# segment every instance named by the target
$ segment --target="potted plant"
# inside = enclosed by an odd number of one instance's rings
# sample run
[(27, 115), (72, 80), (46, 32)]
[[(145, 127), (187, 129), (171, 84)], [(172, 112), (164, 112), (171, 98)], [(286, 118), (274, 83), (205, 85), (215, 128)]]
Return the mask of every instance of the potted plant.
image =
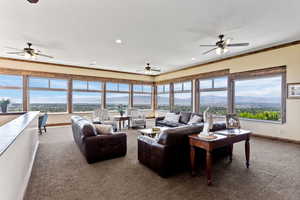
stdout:
[(0, 105), (2, 113), (6, 113), (7, 112), (7, 108), (10, 103), (10, 99), (6, 98), (8, 99), (4, 99), (4, 98), (0, 100)]
[(118, 107), (117, 111), (119, 112), (120, 116), (123, 116), (124, 112), (125, 112), (122, 104), (118, 105)]

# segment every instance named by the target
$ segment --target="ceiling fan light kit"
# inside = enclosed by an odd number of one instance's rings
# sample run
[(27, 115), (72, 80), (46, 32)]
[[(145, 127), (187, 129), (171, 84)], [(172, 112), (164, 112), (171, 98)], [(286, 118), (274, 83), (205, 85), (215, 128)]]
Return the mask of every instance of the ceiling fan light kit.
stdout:
[(39, 0), (26, 0), (30, 3), (38, 3)]

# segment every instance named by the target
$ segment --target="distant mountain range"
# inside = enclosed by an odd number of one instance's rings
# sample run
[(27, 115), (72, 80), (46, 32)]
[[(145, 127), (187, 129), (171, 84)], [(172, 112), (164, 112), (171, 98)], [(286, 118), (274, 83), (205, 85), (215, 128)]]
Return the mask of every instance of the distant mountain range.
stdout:
[[(237, 104), (272, 104), (272, 105), (276, 104), (280, 104), (281, 100), (280, 97), (256, 97), (236, 96), (235, 100)], [(212, 94), (211, 96), (207, 96), (201, 97), (201, 100), (202, 104), (210, 104), (214, 102), (220, 104), (226, 104), (227, 102), (227, 97), (213, 96)], [(111, 98), (107, 98), (107, 103), (117, 104), (120, 103), (128, 103), (128, 97), (109, 97)], [(149, 103), (149, 97), (141, 96), (136, 96), (135, 95), (134, 100), (137, 104), (147, 104), (148, 101)], [(186, 99), (179, 98), (175, 98), (174, 100), (177, 104), (186, 105), (190, 105), (190, 100)], [(158, 101), (162, 104), (168, 104), (169, 102), (169, 98), (165, 97), (158, 97)]]

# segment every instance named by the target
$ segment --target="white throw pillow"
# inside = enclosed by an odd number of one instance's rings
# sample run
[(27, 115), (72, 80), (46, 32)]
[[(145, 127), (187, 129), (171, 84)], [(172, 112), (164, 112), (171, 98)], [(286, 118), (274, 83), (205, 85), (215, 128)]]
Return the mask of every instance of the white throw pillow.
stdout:
[(98, 134), (111, 134), (113, 133), (113, 129), (112, 125), (96, 124), (95, 127)]
[(179, 121), (180, 115), (176, 115), (175, 113), (167, 113), (164, 120), (166, 121), (178, 123)]
[(198, 116), (199, 115), (194, 115), (190, 120), (188, 123), (189, 124), (200, 123), (202, 121), (202, 117)]

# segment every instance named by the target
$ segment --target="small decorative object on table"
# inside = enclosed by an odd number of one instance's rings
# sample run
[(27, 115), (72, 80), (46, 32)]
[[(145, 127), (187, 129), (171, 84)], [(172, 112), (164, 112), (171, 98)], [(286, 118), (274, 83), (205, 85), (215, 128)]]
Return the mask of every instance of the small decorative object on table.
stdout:
[(213, 139), (217, 138), (215, 137), (213, 132), (210, 132), (210, 131), (213, 127), (213, 117), (211, 113), (208, 113), (209, 107), (204, 111), (204, 126), (202, 132), (197, 136), (202, 137), (208, 139)]
[(0, 100), (0, 105), (2, 113), (6, 113), (7, 112), (7, 108), (10, 103), (10, 99), (6, 98), (7, 99), (4, 98)]
[(229, 113), (231, 114), (227, 114), (226, 117), (226, 125), (227, 129), (239, 129), (241, 128), (239, 118), (235, 113)]
[(287, 97), (291, 99), (300, 99), (300, 83), (289, 83), (287, 84), (288, 92)]
[(152, 130), (154, 132), (160, 132), (160, 128), (156, 127), (153, 127)]
[(124, 108), (122, 104), (120, 104), (119, 106), (118, 104), (118, 109), (117, 109), (121, 117), (122, 116), (123, 116), (125, 112)]

